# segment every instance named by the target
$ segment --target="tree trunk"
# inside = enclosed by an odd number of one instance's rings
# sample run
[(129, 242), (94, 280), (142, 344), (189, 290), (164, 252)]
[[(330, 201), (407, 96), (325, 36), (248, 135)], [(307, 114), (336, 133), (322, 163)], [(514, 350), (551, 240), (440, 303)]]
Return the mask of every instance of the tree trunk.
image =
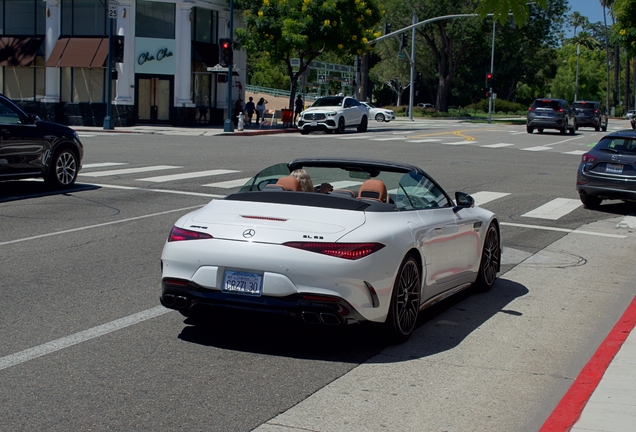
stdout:
[(619, 85), (620, 83), (620, 51), (619, 46), (615, 45), (614, 48), (614, 83), (613, 96), (614, 106), (618, 106), (620, 103)]
[(630, 109), (630, 64), (629, 59), (626, 59), (625, 70), (625, 88), (624, 97), (625, 103), (624, 103), (626, 111)]
[(606, 75), (607, 79), (606, 90), (606, 110), (610, 111), (610, 101), (609, 97), (610, 87), (610, 67), (609, 44), (609, 37), (607, 29), (606, 9), (603, 3), (603, 11), (604, 23), (605, 37), (606, 59)]

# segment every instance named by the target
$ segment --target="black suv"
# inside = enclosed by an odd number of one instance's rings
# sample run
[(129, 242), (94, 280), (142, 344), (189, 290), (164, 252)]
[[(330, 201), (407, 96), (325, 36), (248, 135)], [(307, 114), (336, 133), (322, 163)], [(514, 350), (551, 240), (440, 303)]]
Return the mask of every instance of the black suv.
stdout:
[(558, 99), (536, 99), (533, 104), (528, 110), (527, 117), (527, 132), (532, 134), (535, 128), (540, 134), (546, 129), (555, 129), (564, 134), (568, 131), (574, 135), (577, 126), (574, 112), (570, 108), (566, 100)]
[(9, 180), (39, 177), (43, 177), (46, 182), (57, 188), (63, 188), (72, 186), (76, 180), (81, 167), (83, 154), (83, 146), (74, 130), (68, 127), (54, 123), (44, 122), (34, 115), (26, 113), (5, 96), (0, 95), (0, 180)]
[(576, 128), (583, 127), (593, 127), (597, 132), (602, 129), (603, 132), (607, 131), (608, 119), (607, 112), (601, 108), (600, 103), (595, 101), (577, 101), (572, 104), (572, 108), (575, 112), (576, 120)]

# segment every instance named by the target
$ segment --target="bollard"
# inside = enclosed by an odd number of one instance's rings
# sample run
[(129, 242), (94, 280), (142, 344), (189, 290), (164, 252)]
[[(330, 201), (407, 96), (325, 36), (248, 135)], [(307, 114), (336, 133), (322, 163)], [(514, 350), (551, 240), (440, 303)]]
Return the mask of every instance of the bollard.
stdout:
[(237, 126), (238, 131), (243, 131), (244, 129), (244, 121), (245, 117), (242, 111), (238, 116), (238, 128)]

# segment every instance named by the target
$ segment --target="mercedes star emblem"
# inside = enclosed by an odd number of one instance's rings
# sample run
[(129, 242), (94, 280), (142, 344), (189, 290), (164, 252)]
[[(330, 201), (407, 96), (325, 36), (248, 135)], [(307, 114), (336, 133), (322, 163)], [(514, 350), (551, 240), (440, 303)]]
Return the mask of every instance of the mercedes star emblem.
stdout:
[(243, 237), (246, 238), (252, 238), (255, 234), (255, 230), (253, 229), (248, 229), (243, 232)]

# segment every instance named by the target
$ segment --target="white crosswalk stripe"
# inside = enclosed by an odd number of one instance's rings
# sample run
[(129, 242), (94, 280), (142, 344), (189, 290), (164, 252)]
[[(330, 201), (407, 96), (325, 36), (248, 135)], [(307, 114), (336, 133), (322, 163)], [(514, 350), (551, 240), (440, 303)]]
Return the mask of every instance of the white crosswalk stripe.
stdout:
[(537, 146), (535, 147), (522, 148), (521, 150), (526, 151), (530, 151), (534, 152), (541, 151), (546, 151), (554, 149), (552, 147), (542, 146)]
[(485, 191), (480, 191), (469, 195), (471, 195), (475, 201), (475, 205), (481, 206), (491, 201), (510, 195), (510, 193), (493, 192)]
[(562, 217), (583, 205), (580, 200), (561, 198), (557, 198), (525, 214), (521, 215), (523, 217), (537, 218), (541, 219), (556, 220)]
[(453, 142), (445, 142), (441, 144), (448, 145), (461, 145), (474, 144), (478, 143), (478, 141), (464, 140), (465, 141)]
[(495, 144), (482, 145), (479, 147), (490, 148), (500, 148), (512, 146), (515, 144), (503, 143), (499, 143)]
[(158, 166), (151, 166), (132, 168), (113, 170), (99, 171), (86, 173), (84, 172), (80, 172), (80, 176), (95, 177), (100, 177), (121, 175), (162, 170), (183, 168), (180, 166), (156, 165)]
[(416, 143), (433, 142), (440, 142), (444, 140), (440, 138), (430, 138), (428, 139), (411, 140), (407, 140), (406, 142), (411, 143)]
[(573, 151), (567, 152), (563, 152), (563, 154), (579, 155), (579, 156), (584, 154), (587, 152), (584, 150), (575, 150)]
[(234, 188), (243, 186), (250, 178), (244, 178), (240, 179), (226, 181), (207, 184), (201, 185), (205, 187), (210, 187), (226, 189)]
[(83, 164), (82, 169), (100, 168), (107, 167), (116, 166), (127, 165), (127, 163), (106, 162), (105, 163), (101, 163)]
[(214, 176), (219, 175), (240, 172), (235, 170), (229, 170), (217, 169), (215, 170), (211, 170), (194, 172), (190, 172), (178, 174), (150, 177), (148, 178), (136, 179), (140, 181), (157, 182), (165, 182), (179, 180), (196, 178)]
[(372, 141), (389, 141), (404, 140), (404, 137), (387, 137), (385, 138), (375, 138), (369, 139)]

